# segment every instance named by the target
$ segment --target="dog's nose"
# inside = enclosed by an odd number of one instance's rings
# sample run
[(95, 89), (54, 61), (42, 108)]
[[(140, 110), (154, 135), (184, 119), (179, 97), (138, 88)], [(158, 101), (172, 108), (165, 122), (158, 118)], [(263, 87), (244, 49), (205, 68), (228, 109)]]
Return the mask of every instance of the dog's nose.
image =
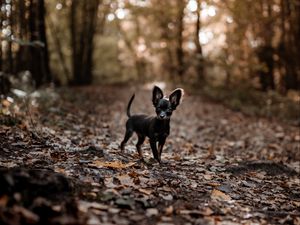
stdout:
[(165, 118), (166, 115), (164, 114), (160, 114), (160, 118), (163, 118), (161, 119)]

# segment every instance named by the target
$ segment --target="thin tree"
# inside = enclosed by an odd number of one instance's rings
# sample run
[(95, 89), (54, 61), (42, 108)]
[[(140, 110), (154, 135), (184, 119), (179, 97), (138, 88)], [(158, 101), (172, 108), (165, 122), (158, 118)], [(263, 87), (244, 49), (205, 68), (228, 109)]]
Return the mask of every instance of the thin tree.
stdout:
[(177, 0), (177, 12), (176, 23), (177, 27), (176, 42), (176, 48), (177, 68), (177, 74), (181, 80), (185, 71), (184, 56), (183, 43), (183, 39), (184, 21), (184, 11), (186, 4), (185, 0)]
[(200, 41), (199, 36), (201, 29), (201, 0), (196, 0), (197, 4), (196, 17), (197, 17), (195, 25), (195, 36), (194, 40), (196, 48), (195, 54), (196, 56), (196, 68), (197, 76), (199, 84), (203, 84), (204, 80), (204, 75), (205, 77), (204, 70), (204, 60), (202, 48)]
[(90, 84), (92, 81), (93, 56), (94, 46), (94, 38), (96, 31), (97, 18), (98, 10), (100, 4), (100, 0), (85, 0), (83, 1), (73, 0), (71, 5), (70, 14), (70, 30), (71, 38), (72, 60), (72, 68), (73, 78), (72, 83), (77, 85), (86, 84)]

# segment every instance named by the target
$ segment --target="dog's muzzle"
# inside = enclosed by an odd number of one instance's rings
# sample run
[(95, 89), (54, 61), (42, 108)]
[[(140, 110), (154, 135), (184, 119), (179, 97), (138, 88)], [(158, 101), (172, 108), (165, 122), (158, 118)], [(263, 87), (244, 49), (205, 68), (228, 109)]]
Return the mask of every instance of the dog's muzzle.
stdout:
[(159, 115), (160, 120), (161, 119), (165, 119), (167, 116), (165, 112), (161, 112)]

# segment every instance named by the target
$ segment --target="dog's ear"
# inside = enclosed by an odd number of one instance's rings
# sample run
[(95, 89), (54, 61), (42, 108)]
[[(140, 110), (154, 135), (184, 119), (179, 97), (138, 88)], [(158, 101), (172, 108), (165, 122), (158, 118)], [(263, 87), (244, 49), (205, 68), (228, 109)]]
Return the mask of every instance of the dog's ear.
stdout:
[(183, 97), (184, 93), (183, 89), (179, 88), (177, 89), (176, 89), (170, 94), (169, 99), (169, 100), (171, 104), (172, 109), (175, 110), (177, 106), (181, 103), (182, 95)]
[(152, 101), (154, 106), (156, 107), (159, 101), (159, 100), (163, 98), (163, 93), (161, 89), (159, 87), (155, 86), (154, 86), (153, 90)]

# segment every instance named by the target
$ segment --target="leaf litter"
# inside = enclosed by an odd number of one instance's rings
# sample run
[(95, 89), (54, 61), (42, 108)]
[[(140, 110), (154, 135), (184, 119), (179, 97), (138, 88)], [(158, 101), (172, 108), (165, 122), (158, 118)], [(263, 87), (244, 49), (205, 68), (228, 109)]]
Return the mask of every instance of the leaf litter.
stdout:
[[(133, 88), (113, 86), (88, 87), (57, 90), (49, 102), (36, 100), (30, 111), (23, 114), (18, 106), (18, 123), (11, 123), (1, 115), (0, 146), (0, 222), (7, 224), (170, 224), (299, 224), (300, 187), (299, 170), (300, 153), (299, 148), (299, 128), (266, 119), (248, 117), (206, 100), (199, 96), (188, 96), (172, 117), (171, 134), (167, 141), (162, 157), (164, 163), (160, 165), (151, 159), (152, 155), (147, 141), (142, 147), (147, 163), (141, 163), (135, 150), (135, 139), (129, 141), (125, 152), (120, 153), (119, 144), (123, 137), (126, 114), (124, 110)], [(153, 114), (149, 91), (138, 89), (132, 111)], [(10, 116), (11, 104), (4, 101), (1, 107), (6, 107), (4, 111)]]

